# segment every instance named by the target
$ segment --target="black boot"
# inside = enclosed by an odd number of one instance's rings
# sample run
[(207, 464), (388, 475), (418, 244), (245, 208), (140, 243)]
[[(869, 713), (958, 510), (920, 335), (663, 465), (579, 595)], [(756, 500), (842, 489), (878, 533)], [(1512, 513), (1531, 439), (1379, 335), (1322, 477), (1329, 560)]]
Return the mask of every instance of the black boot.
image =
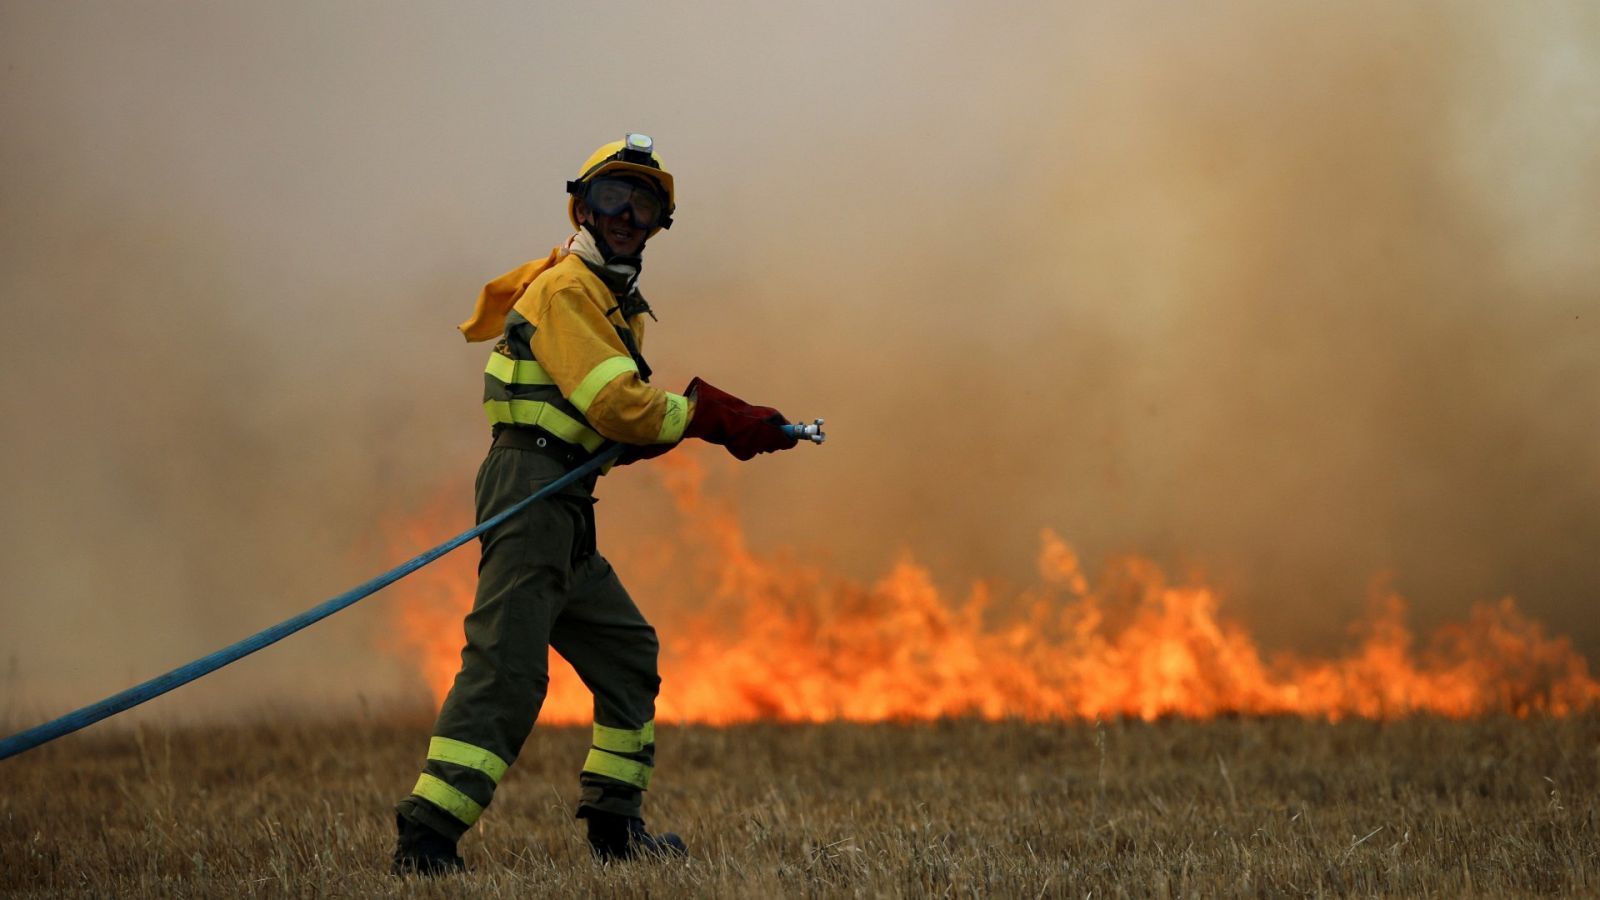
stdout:
[(465, 868), (463, 859), (456, 854), (456, 843), (428, 827), (412, 821), (397, 813), (398, 837), (394, 851), (391, 872), (397, 876), (419, 875), (429, 877), (463, 872)]
[(585, 811), (588, 824), (588, 838), (594, 857), (603, 862), (638, 859), (642, 857), (681, 858), (688, 856), (685, 844), (675, 833), (652, 835), (648, 833), (642, 819), (589, 809)]

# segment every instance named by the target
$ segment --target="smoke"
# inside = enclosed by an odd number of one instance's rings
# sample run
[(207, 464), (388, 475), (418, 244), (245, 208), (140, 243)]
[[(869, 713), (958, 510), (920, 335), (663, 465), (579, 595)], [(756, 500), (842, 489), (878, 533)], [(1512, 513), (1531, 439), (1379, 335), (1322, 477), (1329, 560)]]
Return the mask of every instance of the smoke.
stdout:
[[(1507, 593), (1593, 657), (1600, 629), (1586, 613), (1600, 587), (1600, 296), (1600, 41), (1600, 12), (1578, 4), (1528, 11), (1496, 4), (1014, 6), (982, 13), (957, 5), (544, 9), (514, 3), (420, 8), (363, 3), (242, 6), (4, 5), (0, 276), (8, 327), (0, 331), (0, 618), (5, 702), (29, 708), (88, 700), (305, 608), (390, 562), (378, 522), (454, 496), (464, 517), (486, 436), (477, 404), (483, 350), (454, 335), (479, 285), (565, 236), (562, 181), (594, 145), (634, 129), (653, 133), (681, 188), (678, 223), (651, 244), (644, 285), (660, 316), (645, 349), (670, 388), (695, 375), (797, 417), (828, 416), (832, 442), (742, 467), (736, 481), (751, 537), (871, 577), (908, 548), (948, 581), (1029, 579), (1041, 527), (1054, 528), (1094, 561), (1133, 551), (1220, 583), (1230, 608), (1272, 643), (1315, 649), (1335, 644), (1379, 577), (1412, 598), (1422, 625)], [(180, 696), (167, 709), (237, 707), (246, 699), (377, 697), (417, 689), (415, 677), (372, 647), (387, 617), (381, 597)], [(649, 474), (624, 469), (603, 485), (602, 540), (621, 547), (671, 523), (666, 497)]]

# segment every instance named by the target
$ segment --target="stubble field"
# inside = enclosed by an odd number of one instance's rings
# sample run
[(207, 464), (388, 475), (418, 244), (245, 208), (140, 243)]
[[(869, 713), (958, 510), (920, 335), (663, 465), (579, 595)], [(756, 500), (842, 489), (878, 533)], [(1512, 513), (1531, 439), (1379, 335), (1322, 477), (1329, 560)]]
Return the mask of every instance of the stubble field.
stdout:
[(661, 726), (657, 784), (646, 803), (649, 823), (682, 832), (694, 856), (689, 862), (594, 865), (571, 813), (576, 771), (589, 740), (584, 729), (540, 727), (503, 783), (494, 805), (462, 845), (471, 873), (434, 882), (400, 881), (387, 875), (393, 803), (414, 781), (430, 723), (427, 719), (327, 721), (282, 717), (252, 724), (95, 730), (0, 763), (0, 892), (22, 896), (422, 895), (427, 896), (1184, 896), (1593, 894), (1597, 889), (1596, 793), (1600, 759), (1600, 714), (1565, 719), (1319, 723), (1293, 719), (1036, 724), (951, 721), (926, 724)]

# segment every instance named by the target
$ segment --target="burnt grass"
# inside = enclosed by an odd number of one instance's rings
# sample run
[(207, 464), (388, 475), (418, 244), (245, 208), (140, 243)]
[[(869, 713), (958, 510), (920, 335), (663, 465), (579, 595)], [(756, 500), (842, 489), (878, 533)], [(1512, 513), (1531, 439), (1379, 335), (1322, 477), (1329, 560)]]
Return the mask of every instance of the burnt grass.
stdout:
[(540, 727), (504, 781), (492, 808), (461, 844), (471, 872), (436, 881), (401, 881), (387, 875), (395, 802), (414, 781), (431, 722), (427, 717), (333, 721), (280, 716), (243, 724), (178, 727), (105, 725), (0, 763), (0, 893), (22, 896), (801, 896), (1489, 896), (1596, 893), (1600, 714), (1572, 718), (1315, 722), (1293, 719), (1028, 724), (958, 720), (919, 724), (660, 726), (657, 781), (646, 806), (651, 827), (678, 830), (690, 844), (692, 860), (603, 866), (591, 862), (572, 808), (587, 729)]

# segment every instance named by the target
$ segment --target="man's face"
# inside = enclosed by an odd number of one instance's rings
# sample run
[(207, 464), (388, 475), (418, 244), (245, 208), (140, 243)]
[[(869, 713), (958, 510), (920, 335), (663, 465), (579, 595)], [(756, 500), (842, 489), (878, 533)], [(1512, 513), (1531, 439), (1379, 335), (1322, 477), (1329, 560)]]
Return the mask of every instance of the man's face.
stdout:
[(640, 228), (633, 224), (631, 211), (625, 209), (617, 215), (607, 216), (599, 216), (585, 204), (580, 204), (580, 221), (587, 224), (592, 223), (596, 232), (603, 236), (613, 253), (620, 256), (637, 256), (641, 250), (648, 233), (646, 229)]
[[(627, 204), (611, 215), (604, 215), (588, 203), (580, 201), (577, 208), (580, 223), (593, 225), (595, 230), (603, 237), (615, 255), (626, 256), (638, 256), (648, 235), (648, 228), (639, 226), (634, 219), (634, 209)], [(625, 181), (628, 185), (640, 190), (647, 191), (654, 196), (660, 196), (654, 186), (636, 179), (610, 179), (614, 181)], [(627, 197), (626, 188), (623, 189), (622, 197)]]

